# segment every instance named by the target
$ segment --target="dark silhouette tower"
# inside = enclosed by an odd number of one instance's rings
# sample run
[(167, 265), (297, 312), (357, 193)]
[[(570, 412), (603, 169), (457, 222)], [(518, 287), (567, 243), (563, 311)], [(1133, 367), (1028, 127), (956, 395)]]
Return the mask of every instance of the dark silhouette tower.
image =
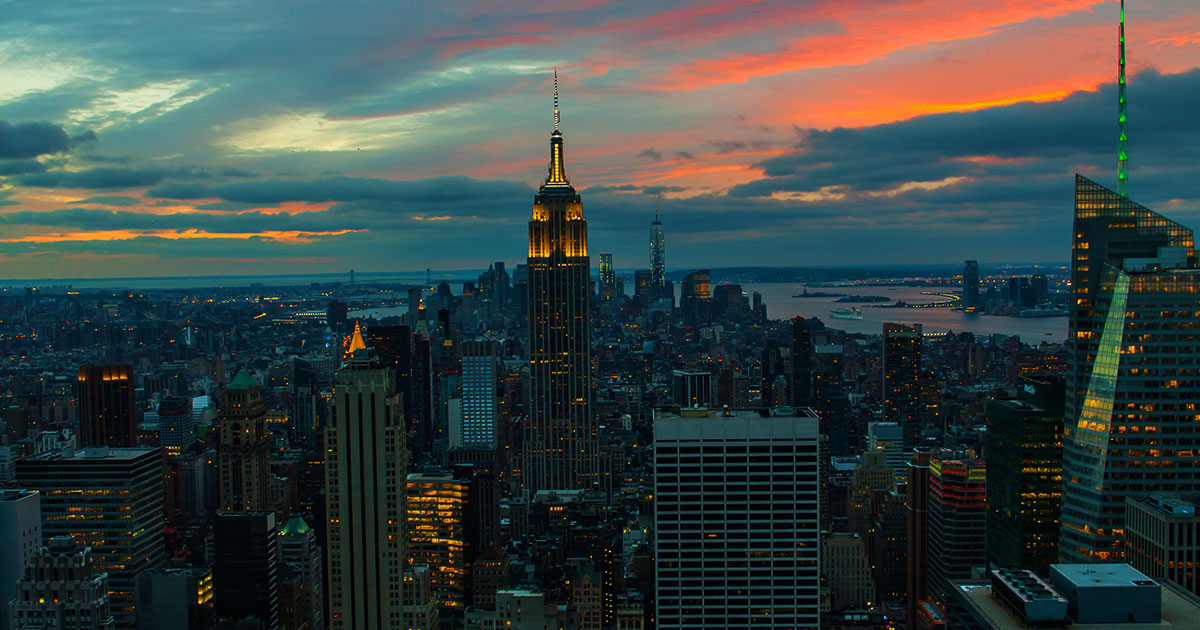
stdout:
[(535, 196), (529, 230), (528, 279), (530, 385), (528, 434), (525, 443), (524, 486), (531, 491), (543, 489), (587, 489), (599, 480), (598, 441), (591, 411), (590, 262), (587, 250), (587, 228), (580, 198), (565, 175), (562, 134), (559, 130), (557, 75), (555, 75), (555, 127), (550, 140), (551, 154), (547, 179)]

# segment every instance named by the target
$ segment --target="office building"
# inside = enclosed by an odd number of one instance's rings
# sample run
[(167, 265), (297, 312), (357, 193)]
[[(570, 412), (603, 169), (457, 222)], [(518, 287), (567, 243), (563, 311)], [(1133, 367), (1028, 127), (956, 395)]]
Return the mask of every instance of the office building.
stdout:
[(665, 239), (662, 224), (659, 219), (658, 206), (658, 197), (656, 194), (655, 203), (655, 217), (650, 226), (650, 282), (656, 299), (663, 297), (662, 292), (666, 282), (665, 269)]
[(962, 306), (969, 310), (981, 307), (979, 289), (979, 274), (978, 261), (974, 260), (965, 260), (962, 285)]
[(225, 391), (218, 419), (219, 444), (218, 448), (219, 510), (239, 512), (248, 511), (261, 511), (271, 509), (270, 496), (269, 438), (266, 428), (266, 407), (262, 399), (260, 387), (246, 370), (242, 370), (232, 380)]
[(106, 573), (97, 569), (94, 557), (88, 548), (77, 546), (70, 537), (51, 537), (46, 547), (41, 549), (22, 578), (16, 585), (14, 599), (10, 605), (9, 627), (22, 630), (111, 630), (122, 626), (116, 625), (112, 612)]
[(821, 572), (830, 591), (830, 606), (832, 611), (840, 611), (850, 609), (864, 609), (872, 604), (874, 596), (874, 586), (865, 543), (858, 534), (840, 532), (831, 534), (821, 541)]
[(885, 495), (877, 512), (875, 524), (867, 546), (870, 554), (872, 574), (876, 595), (875, 602), (897, 602), (904, 599), (906, 595), (907, 509), (904, 495), (894, 491)]
[(684, 279), (682, 283), (679, 306), (681, 316), (684, 322), (692, 325), (706, 323), (710, 320), (712, 298), (710, 269), (701, 269), (690, 272)]
[(160, 426), (159, 433), (161, 445), (169, 456), (179, 456), (189, 449), (195, 441), (194, 426), (194, 417), (191, 399), (178, 396), (167, 396), (160, 403), (158, 409)]
[(893, 470), (898, 477), (906, 472), (906, 467), (910, 453), (904, 446), (903, 439), (903, 429), (899, 424), (892, 422), (873, 422), (868, 424), (867, 437), (867, 452), (883, 452), (887, 466)]
[(1192, 494), (1182, 495), (1159, 495), (1127, 499), (1124, 544), (1125, 557), (1131, 566), (1153, 579), (1168, 579), (1194, 595), (1200, 595), (1200, 517), (1197, 513), (1200, 496)]
[(326, 431), (326, 477), (327, 555), (329, 595), (328, 621), (333, 630), (395, 629), (403, 627), (403, 576), (406, 554), (405, 510), (406, 436), (400, 397), (395, 394), (389, 371), (376, 363), (370, 348), (356, 351), (335, 376), (333, 421)]
[(902, 428), (906, 449), (918, 446), (922, 429), (920, 421), (921, 407), (920, 375), (922, 343), (922, 330), (920, 324), (909, 326), (884, 321), (882, 341), (882, 401), (885, 421), (898, 423)]
[(217, 621), (214, 599), (213, 571), (206, 568), (173, 568), (148, 571), (140, 576), (138, 582), (138, 630), (212, 630)]
[(613, 265), (612, 254), (607, 252), (600, 252), (600, 264), (598, 288), (598, 296), (603, 301), (610, 301), (616, 298), (616, 277)]
[(931, 454), (929, 465), (927, 552), (926, 560), (927, 586), (930, 597), (945, 606), (953, 581), (971, 579), (973, 569), (986, 567), (986, 469), (983, 461), (976, 458), (972, 452), (957, 453), (942, 449)]
[(870, 536), (882, 499), (896, 488), (895, 472), (888, 464), (885, 452), (877, 450), (864, 453), (854, 470), (849, 485), (849, 503), (848, 510), (850, 531), (865, 539)]
[(215, 556), (213, 570), (216, 610), (221, 617), (239, 620), (252, 618), (261, 622), (264, 630), (273, 630), (280, 627), (280, 600), (277, 538), (278, 530), (275, 512), (223, 512), (216, 515), (213, 533)]
[(545, 489), (588, 489), (600, 481), (599, 448), (596, 422), (592, 414), (590, 268), (587, 245), (587, 224), (583, 215), (581, 199), (566, 177), (563, 153), (563, 137), (558, 128), (557, 78), (555, 94), (555, 127), (551, 136), (549, 174), (535, 197), (529, 231), (528, 279), (530, 372), (527, 429), (524, 442), (523, 484), (529, 493)]
[(322, 558), (323, 553), (318, 543), (316, 533), (300, 515), (293, 515), (279, 531), (276, 539), (280, 567), (292, 567), (299, 585), (301, 608), (297, 616), (305, 621), (310, 629), (326, 628), (325, 613), (324, 573)]
[(791, 406), (796, 407), (810, 407), (814, 405), (813, 388), (813, 350), (811, 321), (798, 316), (792, 319), (791, 392)]
[(462, 382), (460, 426), (451, 428), (450, 446), (483, 449), (495, 449), (499, 448), (500, 412), (500, 376), (501, 366), (498, 342), (488, 340), (466, 341), (460, 344)]
[(436, 630), (441, 627), (438, 600), (432, 587), (430, 575), (431, 571), (429, 566), (423, 565), (409, 565), (404, 571), (403, 583), (404, 609), (404, 623), (402, 627), (411, 630)]
[(132, 365), (84, 365), (79, 368), (77, 380), (77, 397), (80, 446), (137, 447), (137, 419), (135, 415), (134, 383)]
[(1125, 498), (1158, 492), (1169, 493), (1195, 490), (1200, 476), (1194, 457), (1200, 446), (1200, 426), (1193, 411), (1200, 403), (1200, 353), (1188, 341), (1200, 325), (1200, 269), (1197, 264), (1192, 231), (1083, 177), (1077, 175), (1073, 237), (1067, 388), (1064, 440), (1064, 488), (1060, 552), (1060, 562), (1110, 562), (1122, 560)]
[(1043, 575), (1058, 558), (1058, 536), (1062, 497), (1062, 438), (1064, 387), (1062, 380), (1047, 377), (1040, 379), (1024, 379), (1016, 399), (989, 399), (985, 406), (986, 419), (985, 450), (987, 457), (987, 552), (989, 565), (994, 567), (1035, 569)]
[(461, 615), (466, 603), (467, 570), (471, 554), (478, 552), (469, 548), (471, 535), (468, 530), (478, 525), (468, 519), (470, 495), (470, 481), (447, 472), (409, 474), (407, 480), (407, 501), (408, 557), (411, 563), (429, 566), (431, 587), (440, 607)]
[(407, 326), (395, 326), (373, 325), (366, 330), (365, 345), (373, 350), (380, 365), (391, 369), (394, 391), (402, 396), (405, 407), (405, 418), (411, 428), (413, 417), (411, 409), (416, 409), (410, 403), (413, 396), (412, 385), (413, 381), (412, 372), (414, 368), (412, 348), (413, 340), (411, 327)]
[(25, 576), (25, 572), (42, 546), (42, 521), (40, 495), (35, 491), (15, 489), (0, 489), (0, 550), (0, 603), (0, 629), (9, 630), (9, 602), (14, 598), (16, 582)]
[(928, 519), (930, 464), (930, 453), (923, 451), (915, 451), (908, 463), (906, 489), (907, 537), (908, 551), (906, 555), (906, 617), (910, 628), (915, 628), (919, 610), (919, 602), (927, 598), (928, 588), (925, 560), (928, 556)]
[(801, 410), (797, 416), (776, 416), (764, 411), (681, 410), (679, 414), (660, 414), (654, 422), (655, 516), (656, 530), (655, 580), (658, 628), (818, 628), (820, 607), (818, 483), (818, 422), (812, 410)]
[(162, 567), (165, 560), (163, 499), (162, 456), (160, 449), (89, 447), (77, 452), (51, 451), (19, 461), (15, 467), (18, 484), (40, 493), (44, 537), (69, 537), (89, 549), (96, 571), (107, 573), (111, 607), (117, 628), (135, 628), (136, 585), (139, 574)]
[(714, 406), (712, 379), (711, 373), (679, 370), (674, 370), (672, 376), (672, 392), (675, 404), (681, 407), (709, 407)]

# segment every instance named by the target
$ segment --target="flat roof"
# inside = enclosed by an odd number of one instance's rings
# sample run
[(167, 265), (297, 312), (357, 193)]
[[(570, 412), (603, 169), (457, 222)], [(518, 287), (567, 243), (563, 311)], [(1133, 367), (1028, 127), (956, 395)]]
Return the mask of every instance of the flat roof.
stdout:
[[(1083, 624), (1073, 623), (1066, 626), (1065, 630), (1155, 630), (1197, 628), (1197, 619), (1200, 614), (1200, 600), (1172, 585), (1164, 584), (1161, 593), (1162, 618), (1160, 623), (1095, 623)], [(966, 603), (980, 618), (984, 620), (995, 630), (1027, 630), (1021, 619), (992, 595), (990, 585), (976, 583), (974, 584), (955, 584), (954, 588), (961, 592)]]
[(1051, 572), (1056, 571), (1077, 587), (1132, 587), (1158, 586), (1158, 583), (1128, 564), (1051, 564)]

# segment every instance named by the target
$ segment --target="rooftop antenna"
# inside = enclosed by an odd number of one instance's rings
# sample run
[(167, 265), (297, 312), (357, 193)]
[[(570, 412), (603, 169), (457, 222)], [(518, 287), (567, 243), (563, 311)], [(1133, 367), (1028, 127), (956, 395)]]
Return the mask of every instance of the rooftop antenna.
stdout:
[(1118, 156), (1118, 193), (1124, 197), (1128, 197), (1127, 130), (1126, 78), (1125, 39), (1124, 29), (1125, 19), (1124, 0), (1120, 1), (1119, 49), (1118, 104), (1119, 110), (1118, 127), (1119, 133)]
[(554, 131), (559, 132), (560, 115), (559, 108), (559, 99), (558, 84), (557, 67), (554, 70)]
[(656, 192), (655, 199), (655, 222), (659, 222), (659, 198), (660, 194)]

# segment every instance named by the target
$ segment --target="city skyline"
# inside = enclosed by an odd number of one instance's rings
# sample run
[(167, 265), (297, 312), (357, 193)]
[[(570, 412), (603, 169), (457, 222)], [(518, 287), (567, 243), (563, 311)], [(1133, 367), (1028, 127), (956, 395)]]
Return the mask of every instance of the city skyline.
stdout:
[[(1109, 186), (1116, 183), (1116, 2), (1062, 1), (1053, 3), (896, 7), (859, 2), (817, 7), (758, 4), (646, 9), (584, 2), (522, 16), (479, 5), (396, 16), (367, 3), (330, 17), (314, 4), (284, 16), (249, 6), (217, 13), (201, 27), (133, 2), (110, 15), (32, 6), (5, 23), (0, 118), (0, 261), (7, 276), (23, 278), (213, 274), (483, 268), (489, 261), (519, 258), (525, 204), (544, 167), (533, 142), (551, 123), (542, 107), (555, 65), (564, 83), (565, 128), (582, 150), (573, 155), (574, 171), (586, 176), (594, 246), (613, 253), (616, 268), (638, 266), (646, 253), (634, 240), (651, 218), (652, 194), (663, 194), (662, 220), (673, 244), (673, 266), (869, 264), (1055, 259), (1069, 239), (1069, 213), (1044, 212), (1070, 200), (1069, 174), (1079, 172)], [(1188, 221), (1200, 208), (1189, 191), (1200, 124), (1187, 112), (1200, 93), (1200, 71), (1194, 68), (1200, 10), (1183, 1), (1129, 8), (1129, 168), (1136, 198)], [(322, 33), (297, 56), (293, 34)], [(235, 38), (242, 23), (274, 25)]]

